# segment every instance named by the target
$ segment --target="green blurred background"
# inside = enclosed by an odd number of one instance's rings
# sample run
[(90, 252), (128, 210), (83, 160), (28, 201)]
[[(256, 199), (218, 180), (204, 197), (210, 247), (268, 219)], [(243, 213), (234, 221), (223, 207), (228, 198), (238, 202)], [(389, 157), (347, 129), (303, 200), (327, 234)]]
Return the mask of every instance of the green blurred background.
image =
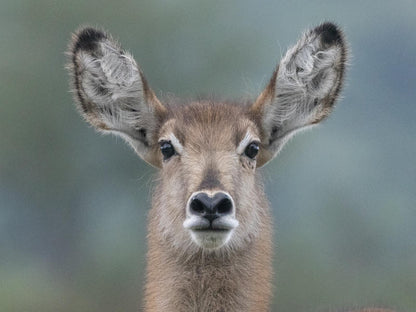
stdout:
[(144, 71), (151, 85), (160, 97), (172, 93), (184, 97), (215, 94), (225, 98), (255, 97), (265, 85), (282, 53), (296, 40), (304, 29), (329, 19), (344, 27), (353, 52), (343, 97), (331, 118), (320, 127), (295, 137), (276, 160), (263, 169), (268, 194), (273, 207), (275, 229), (275, 282), (273, 311), (291, 312), (326, 311), (337, 308), (376, 305), (395, 307), (400, 311), (416, 312), (416, 104), (416, 4), (415, 0), (401, 1), (190, 1), (116, 1), (0, 0), (0, 312), (92, 311), (137, 311), (142, 299), (146, 244), (146, 216), (149, 208), (150, 188), (155, 171), (139, 159), (121, 140), (97, 135), (77, 114), (69, 92), (64, 53), (72, 31), (82, 24), (100, 25), (109, 30), (132, 52)]

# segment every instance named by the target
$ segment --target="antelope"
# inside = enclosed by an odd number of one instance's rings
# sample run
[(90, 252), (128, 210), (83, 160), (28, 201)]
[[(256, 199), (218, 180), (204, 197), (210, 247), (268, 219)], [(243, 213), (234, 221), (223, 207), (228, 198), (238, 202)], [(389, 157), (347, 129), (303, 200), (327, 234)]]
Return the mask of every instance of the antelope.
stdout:
[[(269, 311), (272, 292), (272, 223), (270, 210), (258, 169), (272, 160), (295, 133), (318, 124), (330, 114), (342, 88), (347, 58), (347, 46), (342, 31), (334, 24), (327, 22), (305, 32), (297, 43), (287, 51), (274, 71), (268, 85), (256, 100), (239, 103), (207, 99), (183, 102), (171, 99), (161, 102), (153, 92), (136, 62), (107, 32), (89, 27), (81, 28), (73, 35), (68, 52), (70, 58), (69, 67), (77, 106), (82, 116), (98, 131), (118, 135), (130, 144), (136, 153), (149, 164), (159, 169), (158, 182), (152, 197), (152, 206), (148, 216), (148, 247), (144, 307), (145, 311), (224, 311)], [(366, 309), (361, 312), (388, 312), (381, 309)]]

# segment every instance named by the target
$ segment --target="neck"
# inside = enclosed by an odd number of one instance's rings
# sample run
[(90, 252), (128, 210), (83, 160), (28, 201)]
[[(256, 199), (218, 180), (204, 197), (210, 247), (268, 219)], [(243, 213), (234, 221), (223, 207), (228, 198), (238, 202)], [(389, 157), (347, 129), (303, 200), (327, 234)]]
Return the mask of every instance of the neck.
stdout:
[[(245, 247), (239, 250), (233, 250), (208, 252), (200, 249), (191, 254), (181, 253), (159, 232), (150, 230), (148, 237), (149, 250), (147, 257), (147, 277), (145, 297), (146, 312), (165, 311), (247, 311), (268, 311), (271, 292), (271, 256), (272, 252), (271, 241), (271, 224), (265, 223), (258, 236), (250, 241)], [(149, 227), (154, 228), (159, 209), (153, 205), (149, 217)]]

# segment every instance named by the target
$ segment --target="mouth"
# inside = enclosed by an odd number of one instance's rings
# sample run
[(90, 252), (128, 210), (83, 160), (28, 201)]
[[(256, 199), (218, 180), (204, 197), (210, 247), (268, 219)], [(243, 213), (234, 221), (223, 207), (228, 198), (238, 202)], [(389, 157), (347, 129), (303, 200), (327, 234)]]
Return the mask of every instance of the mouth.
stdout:
[(197, 216), (191, 216), (186, 219), (183, 225), (185, 229), (189, 230), (192, 240), (198, 245), (203, 248), (208, 249), (216, 249), (226, 244), (230, 239), (232, 235), (233, 230), (239, 225), (238, 221), (233, 217), (227, 216), (218, 218), (210, 222), (210, 221), (205, 218)]
[(230, 231), (230, 229), (226, 229), (214, 228), (211, 226), (207, 228), (202, 228), (192, 229), (193, 231), (200, 232), (226, 232)]
[(192, 231), (203, 232), (225, 232), (230, 231), (234, 229), (238, 226), (238, 222), (235, 218), (231, 217), (222, 217), (215, 219), (211, 222), (205, 218), (197, 216), (191, 216), (184, 221), (183, 226), (187, 229)]
[(200, 222), (196, 222), (188, 228), (190, 230), (200, 232), (227, 232), (232, 230), (236, 227), (235, 226), (234, 224), (230, 224), (230, 222), (219, 222), (222, 220), (215, 220), (212, 222), (204, 222), (206, 220), (201, 220), (202, 222), (198, 221)]

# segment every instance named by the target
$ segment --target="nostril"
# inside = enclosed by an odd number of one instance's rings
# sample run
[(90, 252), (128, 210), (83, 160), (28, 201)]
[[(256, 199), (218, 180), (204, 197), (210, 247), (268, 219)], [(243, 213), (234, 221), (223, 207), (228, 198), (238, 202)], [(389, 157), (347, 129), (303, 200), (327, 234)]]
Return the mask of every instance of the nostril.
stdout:
[(224, 198), (218, 203), (216, 208), (218, 214), (222, 215), (229, 214), (232, 212), (232, 203), (230, 199), (228, 198)]
[(206, 218), (211, 221), (219, 217), (228, 215), (232, 213), (234, 208), (232, 200), (228, 194), (221, 192), (216, 193), (215, 195), (211, 197), (206, 193), (202, 192), (193, 196), (189, 204), (189, 211), (191, 214)]
[(193, 213), (199, 214), (203, 214), (205, 211), (205, 206), (202, 202), (202, 201), (197, 198), (195, 198), (191, 201), (190, 206), (190, 208)]

